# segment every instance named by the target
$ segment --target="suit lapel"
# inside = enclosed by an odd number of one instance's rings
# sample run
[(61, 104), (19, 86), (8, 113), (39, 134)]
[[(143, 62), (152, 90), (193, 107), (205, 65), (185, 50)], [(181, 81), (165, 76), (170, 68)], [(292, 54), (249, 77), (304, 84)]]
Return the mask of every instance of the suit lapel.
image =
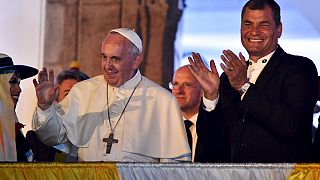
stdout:
[(281, 63), (281, 58), (285, 53), (281, 47), (279, 45), (278, 47), (273, 55), (270, 59), (268, 63), (264, 68), (260, 74), (255, 84), (260, 89), (264, 89), (264, 87), (268, 84), (268, 80), (277, 72), (277, 68)]

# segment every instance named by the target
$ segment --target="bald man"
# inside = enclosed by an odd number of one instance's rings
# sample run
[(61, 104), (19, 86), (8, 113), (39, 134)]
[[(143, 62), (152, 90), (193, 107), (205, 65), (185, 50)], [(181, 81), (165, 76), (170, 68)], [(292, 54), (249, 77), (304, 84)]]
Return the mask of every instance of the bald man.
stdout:
[[(181, 109), (188, 137), (190, 148), (192, 152), (192, 162), (227, 162), (229, 158), (228, 142), (226, 137), (224, 134), (223, 122), (215, 122), (217, 129), (212, 129), (217, 133), (214, 137), (203, 134), (199, 142), (198, 139), (197, 128), (202, 128), (197, 126), (197, 120), (202, 117), (198, 116), (199, 107), (201, 104), (201, 100), (203, 95), (203, 91), (200, 85), (187, 66), (182, 66), (176, 70), (170, 85), (173, 94), (176, 98)], [(203, 148), (202, 144), (202, 138), (217, 139), (217, 141), (207, 141), (208, 142), (212, 142), (209, 147)]]

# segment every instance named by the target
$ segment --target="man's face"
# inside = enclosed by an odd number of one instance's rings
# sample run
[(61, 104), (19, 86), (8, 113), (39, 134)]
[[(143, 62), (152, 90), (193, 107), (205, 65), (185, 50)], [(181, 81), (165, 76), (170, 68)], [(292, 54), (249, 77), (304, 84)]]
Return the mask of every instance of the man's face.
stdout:
[(273, 18), (272, 13), (272, 9), (268, 7), (264, 8), (266, 9), (260, 10), (252, 10), (247, 8), (243, 16), (241, 27), (241, 40), (243, 45), (247, 51), (250, 59), (255, 61), (265, 56), (275, 50), (277, 46), (278, 42), (278, 38), (280, 38), (282, 31), (282, 27), (281, 23), (277, 28)]
[(123, 84), (134, 76), (139, 66), (140, 62), (140, 56), (134, 58), (129, 52), (128, 54), (128, 49), (130, 41), (124, 37), (118, 34), (109, 34), (103, 42), (101, 50), (102, 58), (102, 69), (104, 77), (108, 84), (114, 87), (117, 87)]
[(12, 99), (14, 103), (14, 107), (16, 107), (19, 97), (21, 93), (20, 82), (21, 80), (17, 74), (15, 73), (11, 78), (9, 81), (10, 87), (10, 92)]
[(180, 107), (183, 112), (192, 111), (197, 111), (199, 107), (202, 95), (202, 91), (200, 86), (188, 68), (188, 67), (185, 66), (180, 68), (175, 72), (172, 83), (172, 92), (173, 94), (176, 98)]
[(67, 96), (74, 84), (78, 83), (79, 82), (75, 79), (67, 79), (63, 81), (62, 81), (58, 87), (58, 95), (56, 100), (58, 101), (56, 102), (59, 102)]

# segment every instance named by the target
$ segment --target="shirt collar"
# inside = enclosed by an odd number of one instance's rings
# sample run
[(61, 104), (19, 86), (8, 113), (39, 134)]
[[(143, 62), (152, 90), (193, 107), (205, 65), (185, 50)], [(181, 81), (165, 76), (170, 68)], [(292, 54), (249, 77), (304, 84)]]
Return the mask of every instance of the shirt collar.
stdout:
[[(256, 64), (267, 64), (271, 57), (272, 57), (276, 50), (273, 51), (265, 56), (259, 59), (258, 60)], [(254, 61), (249, 59), (249, 64), (251, 65), (256, 63)]]
[[(188, 120), (189, 120), (195, 125), (196, 125), (198, 114), (197, 112), (196, 114), (189, 119)], [(184, 116), (183, 118), (185, 120), (187, 120)]]

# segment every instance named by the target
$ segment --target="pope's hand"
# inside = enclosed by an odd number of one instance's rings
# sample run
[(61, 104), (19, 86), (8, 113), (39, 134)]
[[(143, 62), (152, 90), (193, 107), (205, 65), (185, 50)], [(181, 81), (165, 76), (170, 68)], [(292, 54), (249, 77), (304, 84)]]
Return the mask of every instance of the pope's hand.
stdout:
[(52, 68), (49, 72), (49, 76), (46, 67), (43, 67), (42, 71), (39, 72), (38, 77), (38, 81), (35, 79), (33, 79), (33, 83), (35, 87), (37, 99), (38, 99), (38, 106), (41, 110), (45, 110), (49, 108), (52, 104), (55, 99), (55, 95), (54, 78), (54, 74)]
[(219, 91), (220, 79), (215, 64), (213, 60), (210, 61), (210, 66), (211, 70), (208, 69), (203, 62), (199, 53), (192, 53), (192, 57), (188, 57), (188, 58), (190, 65), (188, 66), (190, 70), (197, 80), (202, 88), (204, 92), (204, 95), (207, 99), (212, 100), (216, 99), (218, 97)]

